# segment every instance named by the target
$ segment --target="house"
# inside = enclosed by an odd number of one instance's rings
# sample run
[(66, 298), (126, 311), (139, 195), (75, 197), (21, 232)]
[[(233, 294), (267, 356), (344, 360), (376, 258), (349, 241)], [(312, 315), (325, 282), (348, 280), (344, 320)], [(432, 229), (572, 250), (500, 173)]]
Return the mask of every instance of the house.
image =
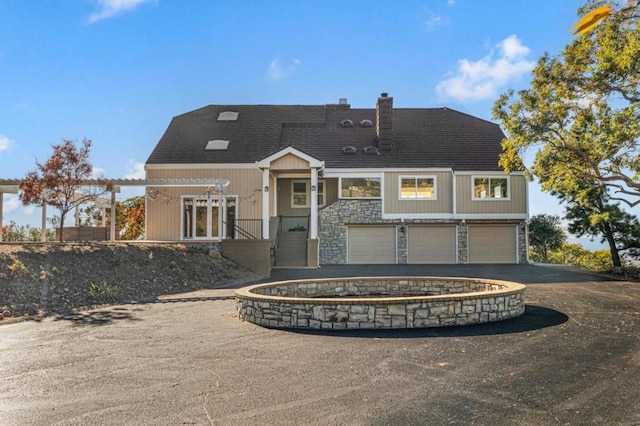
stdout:
[(146, 163), (146, 180), (173, 184), (147, 187), (147, 240), (219, 243), (225, 255), (270, 266), (318, 266), (322, 264), (469, 263), (527, 263), (527, 182), (522, 172), (506, 174), (497, 164), (504, 135), (498, 125), (448, 108), (393, 108), (393, 98), (384, 93), (377, 100), (375, 108), (352, 109), (345, 99), (329, 105), (211, 105), (174, 117)]

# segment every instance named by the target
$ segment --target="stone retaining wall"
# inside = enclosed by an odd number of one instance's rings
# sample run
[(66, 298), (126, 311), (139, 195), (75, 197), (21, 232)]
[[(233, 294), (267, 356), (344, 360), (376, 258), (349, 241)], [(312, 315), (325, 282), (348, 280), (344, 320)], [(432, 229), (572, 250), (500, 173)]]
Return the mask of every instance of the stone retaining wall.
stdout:
[[(375, 277), (367, 278), (312, 280), (291, 281), (251, 286), (236, 291), (236, 299), (239, 318), (263, 326), (277, 328), (356, 329), (418, 328), (463, 325), (497, 321), (515, 317), (524, 313), (525, 307), (524, 295), (525, 285), (502, 281), (462, 278), (418, 277)], [(381, 293), (389, 296), (380, 297)]]

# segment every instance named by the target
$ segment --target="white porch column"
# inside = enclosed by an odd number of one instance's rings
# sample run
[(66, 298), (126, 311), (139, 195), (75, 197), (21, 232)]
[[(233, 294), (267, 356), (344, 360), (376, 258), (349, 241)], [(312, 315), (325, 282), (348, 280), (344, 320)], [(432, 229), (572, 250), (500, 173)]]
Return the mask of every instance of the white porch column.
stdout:
[(317, 168), (311, 168), (311, 189), (310, 218), (310, 222), (309, 239), (317, 239), (318, 235), (318, 172)]
[(269, 230), (270, 212), (270, 196), (269, 192), (271, 188), (270, 187), (270, 177), (269, 168), (263, 169), (262, 182), (262, 220), (263, 224), (262, 239), (269, 239), (270, 234)]

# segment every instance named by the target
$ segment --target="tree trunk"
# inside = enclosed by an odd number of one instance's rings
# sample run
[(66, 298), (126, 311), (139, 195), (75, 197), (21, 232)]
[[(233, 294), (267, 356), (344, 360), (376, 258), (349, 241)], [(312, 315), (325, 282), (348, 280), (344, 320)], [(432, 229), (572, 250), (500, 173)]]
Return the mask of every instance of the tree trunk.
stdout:
[(548, 250), (546, 246), (544, 246), (543, 249), (543, 260), (545, 264), (548, 263)]
[(60, 231), (59, 242), (64, 242), (63, 237), (63, 232), (65, 215), (61, 210), (60, 221)]
[(606, 239), (608, 243), (612, 261), (614, 267), (618, 267), (622, 266), (621, 261), (614, 237), (609, 223), (605, 221), (604, 226), (604, 232)]

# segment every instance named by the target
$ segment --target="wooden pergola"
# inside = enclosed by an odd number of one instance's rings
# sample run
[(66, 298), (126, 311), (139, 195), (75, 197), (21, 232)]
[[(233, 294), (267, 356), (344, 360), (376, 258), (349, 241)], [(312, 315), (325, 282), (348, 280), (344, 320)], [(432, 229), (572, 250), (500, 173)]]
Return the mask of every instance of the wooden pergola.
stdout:
[[(116, 241), (116, 235), (115, 216), (116, 206), (116, 194), (120, 192), (120, 188), (128, 186), (135, 187), (207, 187), (212, 189), (214, 193), (222, 194), (230, 181), (226, 179), (87, 179), (82, 182), (82, 186), (89, 187), (102, 187), (111, 194), (110, 201), (110, 241)], [(0, 179), (0, 242), (2, 241), (3, 211), (3, 194), (18, 194), (21, 179)], [(47, 204), (43, 200), (42, 210), (41, 241), (46, 241), (46, 208)]]

